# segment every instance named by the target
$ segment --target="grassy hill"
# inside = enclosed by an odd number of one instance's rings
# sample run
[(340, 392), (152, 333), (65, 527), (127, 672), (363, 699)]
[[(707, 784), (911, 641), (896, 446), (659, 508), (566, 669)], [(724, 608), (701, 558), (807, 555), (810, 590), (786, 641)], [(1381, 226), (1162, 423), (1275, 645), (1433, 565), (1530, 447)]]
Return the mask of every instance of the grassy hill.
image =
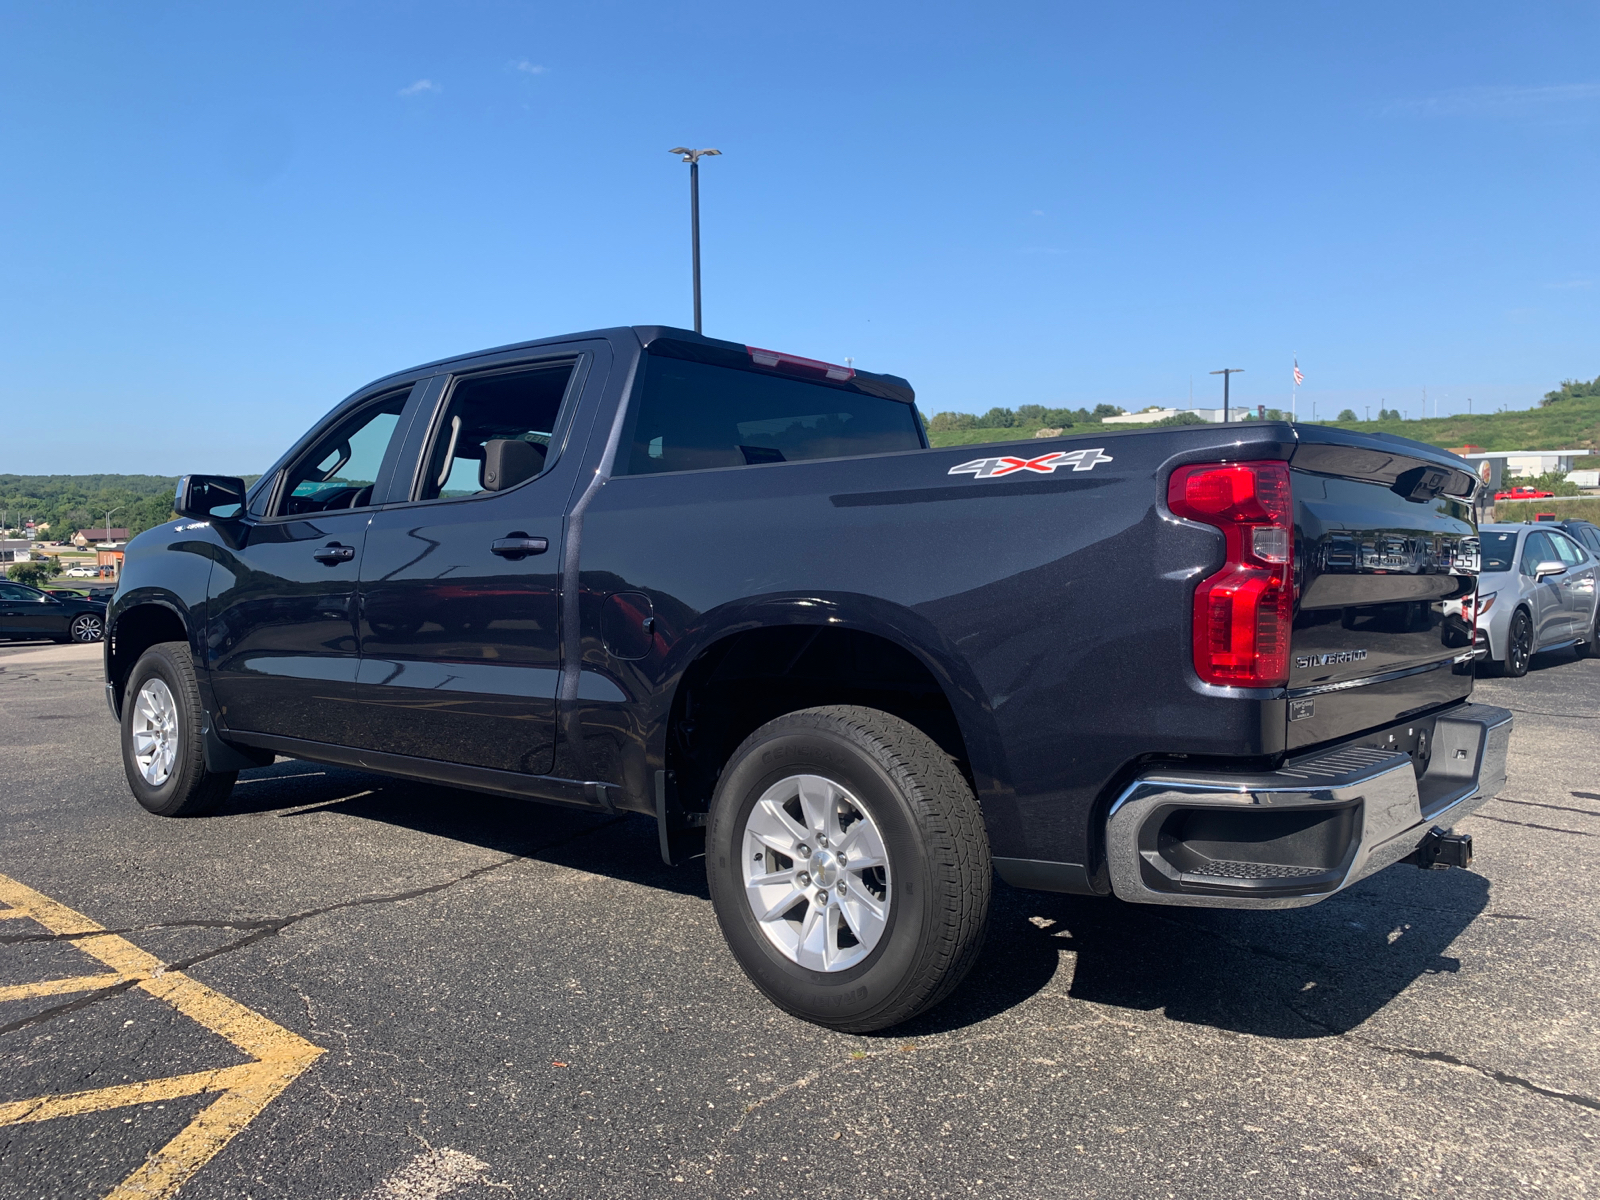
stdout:
[[(1459, 447), (1468, 443), (1492, 451), (1574, 448), (1600, 449), (1600, 397), (1567, 397), (1541, 408), (1500, 413), (1451, 416), (1430, 419), (1344, 422), (1321, 420), (1318, 424), (1366, 432), (1390, 433), (1442, 447)], [(1040, 426), (1036, 424), (1002, 428), (971, 429), (930, 432), (930, 444), (939, 447), (1031, 438)], [(1064, 430), (1067, 435), (1090, 433), (1103, 427), (1096, 423), (1076, 424)], [(1139, 426), (1119, 425), (1108, 427), (1122, 431)]]

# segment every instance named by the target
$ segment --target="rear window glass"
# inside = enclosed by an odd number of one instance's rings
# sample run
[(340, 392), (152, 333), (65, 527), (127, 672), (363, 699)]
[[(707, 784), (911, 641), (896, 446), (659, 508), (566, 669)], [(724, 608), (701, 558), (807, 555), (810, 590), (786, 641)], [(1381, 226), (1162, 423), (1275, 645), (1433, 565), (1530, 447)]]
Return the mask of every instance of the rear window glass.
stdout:
[(627, 459), (630, 475), (875, 454), (922, 448), (914, 405), (815, 383), (654, 355), (646, 357), (644, 378)]
[(1487, 573), (1507, 572), (1513, 567), (1518, 537), (1517, 532), (1482, 532), (1480, 536), (1481, 571)]

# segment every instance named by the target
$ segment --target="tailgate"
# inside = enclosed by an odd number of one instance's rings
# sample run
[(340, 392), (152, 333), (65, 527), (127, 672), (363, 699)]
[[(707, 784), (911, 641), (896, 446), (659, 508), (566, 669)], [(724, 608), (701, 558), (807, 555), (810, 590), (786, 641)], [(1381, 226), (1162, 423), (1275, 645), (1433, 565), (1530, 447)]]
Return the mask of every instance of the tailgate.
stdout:
[(1295, 517), (1296, 610), (1291, 637), (1287, 745), (1293, 750), (1372, 729), (1466, 698), (1472, 690), (1472, 627), (1461, 615), (1461, 600), (1476, 592), (1477, 538), (1467, 498), (1478, 481), (1455, 456), (1403, 439), (1355, 435), (1301, 426), (1302, 440), (1290, 461)]

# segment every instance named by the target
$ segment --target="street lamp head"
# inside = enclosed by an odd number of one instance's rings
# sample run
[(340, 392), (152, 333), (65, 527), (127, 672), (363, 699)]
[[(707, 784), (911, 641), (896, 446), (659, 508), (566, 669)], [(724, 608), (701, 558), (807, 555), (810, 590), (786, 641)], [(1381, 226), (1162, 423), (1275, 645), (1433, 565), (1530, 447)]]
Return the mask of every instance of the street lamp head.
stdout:
[(681, 161), (693, 164), (698, 162), (699, 158), (707, 156), (720, 156), (722, 152), (715, 148), (695, 149), (681, 146), (670, 149), (669, 153), (682, 156)]

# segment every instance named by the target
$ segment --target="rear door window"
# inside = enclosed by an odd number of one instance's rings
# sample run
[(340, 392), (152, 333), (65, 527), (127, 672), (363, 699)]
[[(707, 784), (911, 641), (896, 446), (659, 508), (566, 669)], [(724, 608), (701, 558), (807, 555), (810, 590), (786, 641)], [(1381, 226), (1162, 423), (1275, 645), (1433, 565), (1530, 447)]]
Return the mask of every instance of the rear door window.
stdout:
[(813, 382), (658, 355), (647, 355), (626, 458), (626, 473), (645, 474), (876, 454), (923, 448), (914, 405)]
[(1559, 533), (1548, 533), (1547, 536), (1553, 545), (1560, 560), (1570, 567), (1578, 566), (1586, 560), (1583, 551), (1571, 540)]
[(421, 500), (461, 498), (488, 492), (504, 491), (541, 474), (553, 463), (553, 447), (576, 362), (568, 359), (531, 367), (464, 376), (453, 382), (450, 395), (434, 431), (415, 498)]

